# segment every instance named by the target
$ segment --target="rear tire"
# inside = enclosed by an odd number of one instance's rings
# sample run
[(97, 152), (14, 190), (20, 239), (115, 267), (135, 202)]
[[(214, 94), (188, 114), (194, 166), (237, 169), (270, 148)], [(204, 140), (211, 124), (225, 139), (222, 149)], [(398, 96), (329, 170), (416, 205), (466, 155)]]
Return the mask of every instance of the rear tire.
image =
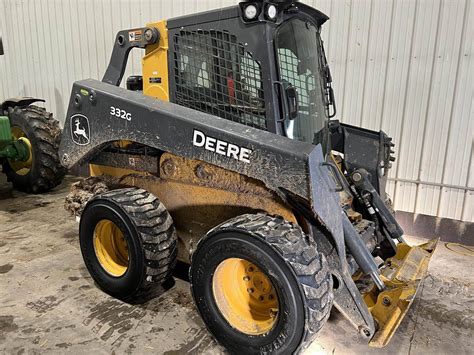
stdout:
[(177, 237), (171, 216), (161, 202), (152, 194), (142, 189), (136, 188), (126, 188), (111, 191), (94, 197), (86, 206), (82, 214), (80, 222), (80, 245), (85, 264), (95, 282), (107, 293), (115, 297), (128, 302), (139, 302), (144, 301), (157, 294), (161, 285), (171, 277), (173, 269), (176, 263), (177, 249)]
[(45, 109), (35, 106), (29, 106), (24, 108), (15, 107), (10, 109), (8, 114), (13, 133), (18, 133), (22, 136), (28, 139), (31, 147), (31, 160), (25, 168), (20, 164), (6, 160), (3, 162), (3, 171), (7, 176), (8, 181), (12, 182), (15, 189), (30, 193), (40, 193), (47, 192), (61, 183), (66, 171), (59, 161), (58, 152), (61, 133), (58, 121), (53, 118), (51, 113), (48, 113)]
[[(314, 241), (304, 234), (300, 227), (292, 224), (279, 217), (274, 217), (262, 214), (246, 214), (230, 220), (212, 230), (198, 245), (192, 257), (190, 276), (192, 293), (198, 309), (208, 329), (218, 341), (233, 353), (274, 353), (283, 354), (296, 353), (309, 346), (325, 323), (329, 316), (333, 300), (332, 279), (324, 256), (318, 252)], [(248, 325), (245, 310), (249, 308), (254, 319), (260, 320), (262, 313), (253, 309), (253, 299), (242, 305), (235, 301), (234, 293), (245, 295), (245, 288), (255, 284), (253, 277), (249, 279), (249, 274), (242, 277), (246, 283), (240, 291), (238, 285), (242, 278), (236, 268), (228, 270), (227, 277), (219, 278), (223, 265), (239, 259), (245, 263), (249, 262), (268, 278), (278, 297), (276, 319), (271, 328), (263, 327), (259, 323), (250, 331)], [(228, 287), (234, 288), (228, 297), (218, 289)], [(252, 286), (246, 290), (252, 295), (256, 292)], [(236, 274), (234, 285), (227, 280)], [(273, 308), (269, 312), (276, 314)], [(259, 275), (258, 282), (263, 278)]]

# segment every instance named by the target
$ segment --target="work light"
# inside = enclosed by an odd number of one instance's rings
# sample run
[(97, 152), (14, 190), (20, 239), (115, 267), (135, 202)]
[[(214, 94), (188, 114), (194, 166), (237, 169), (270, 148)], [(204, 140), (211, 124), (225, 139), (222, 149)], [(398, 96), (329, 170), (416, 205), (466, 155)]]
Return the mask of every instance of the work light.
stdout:
[(256, 6), (252, 4), (249, 5), (244, 8), (244, 15), (247, 20), (251, 20), (255, 18), (257, 15), (258, 11)]
[(270, 20), (274, 20), (276, 18), (277, 14), (277, 9), (275, 5), (272, 4), (267, 7), (266, 15)]

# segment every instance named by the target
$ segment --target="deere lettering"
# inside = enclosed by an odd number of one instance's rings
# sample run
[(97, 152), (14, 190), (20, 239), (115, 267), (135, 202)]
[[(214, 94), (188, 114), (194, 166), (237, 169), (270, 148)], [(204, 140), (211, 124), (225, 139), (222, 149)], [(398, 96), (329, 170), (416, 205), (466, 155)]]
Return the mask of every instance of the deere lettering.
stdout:
[(207, 136), (202, 132), (198, 130), (194, 130), (193, 137), (193, 145), (197, 147), (202, 147), (207, 150), (215, 153), (235, 159), (246, 163), (250, 163), (250, 157), (252, 150), (221, 140), (211, 137)]

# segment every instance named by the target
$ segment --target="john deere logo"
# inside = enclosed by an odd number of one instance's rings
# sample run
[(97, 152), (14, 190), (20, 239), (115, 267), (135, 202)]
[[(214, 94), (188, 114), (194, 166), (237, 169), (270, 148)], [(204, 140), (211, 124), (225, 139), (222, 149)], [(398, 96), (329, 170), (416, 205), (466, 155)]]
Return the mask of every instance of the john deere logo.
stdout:
[(77, 114), (72, 116), (70, 121), (71, 129), (71, 135), (73, 140), (75, 144), (80, 145), (88, 145), (90, 142), (90, 131), (89, 122), (87, 117), (81, 114)]

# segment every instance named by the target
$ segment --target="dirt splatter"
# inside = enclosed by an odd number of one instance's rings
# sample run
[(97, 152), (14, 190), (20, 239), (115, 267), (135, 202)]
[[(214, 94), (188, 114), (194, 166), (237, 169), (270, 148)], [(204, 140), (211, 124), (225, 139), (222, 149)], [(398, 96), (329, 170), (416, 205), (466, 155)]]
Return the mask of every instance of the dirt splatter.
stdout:
[(34, 302), (29, 302), (25, 305), (29, 308), (35, 311), (40, 314), (45, 313), (53, 309), (65, 300), (63, 299), (59, 300), (58, 301), (56, 297), (52, 296), (48, 296), (40, 299)]
[(16, 332), (18, 330), (18, 326), (14, 323), (14, 317), (10, 315), (6, 315), (8, 316), (0, 316), (0, 339), (5, 339), (6, 337), (6, 333)]
[(67, 278), (71, 281), (75, 281), (79, 280), (79, 277), (76, 277), (72, 276)]
[(0, 274), (5, 274), (9, 272), (11, 269), (12, 271), (13, 265), (11, 264), (5, 264), (0, 266)]
[(44, 207), (49, 205), (53, 202), (45, 201), (41, 201), (33, 204), (35, 205), (33, 206), (38, 207)]
[(458, 328), (466, 330), (470, 330), (474, 333), (474, 317), (465, 311), (457, 310), (440, 303), (432, 301), (421, 303), (418, 312), (419, 310), (419, 315), (424, 318), (430, 320), (436, 324), (446, 327), (448, 325), (450, 325), (450, 329), (454, 328)]
[(72, 184), (70, 192), (66, 197), (64, 208), (73, 216), (80, 216), (87, 202), (94, 196), (108, 191), (112, 189), (115, 189), (121, 186), (118, 180), (112, 177), (106, 176), (102, 176), (100, 177), (90, 177)]
[(34, 333), (37, 329), (30, 327), (26, 328), (25, 328), (20, 331), (24, 334), (30, 334)]
[(8, 243), (4, 241), (0, 241), (0, 247), (2, 247), (6, 245)]
[(146, 310), (115, 300), (108, 300), (93, 307), (92, 306), (90, 315), (85, 319), (83, 323), (88, 326), (92, 326), (92, 330), (97, 334), (100, 334), (100, 339), (104, 341), (109, 341), (115, 344), (121, 344), (121, 338), (126, 335), (125, 333), (134, 327), (146, 314)]
[(165, 330), (163, 329), (165, 328), (157, 327), (152, 327), (150, 331), (150, 333), (159, 333)]
[(189, 336), (192, 339), (182, 344), (181, 344), (179, 349), (164, 352), (164, 355), (170, 355), (193, 354), (200, 354), (215, 345), (215, 342), (207, 332), (206, 330), (202, 329), (189, 328), (186, 332)]
[(460, 281), (459, 279), (449, 278), (443, 279), (433, 275), (428, 275), (424, 281), (425, 287), (435, 291), (438, 295), (443, 296), (454, 296), (452, 297), (466, 296), (470, 298), (474, 298), (474, 284)]
[(179, 290), (175, 290), (175, 291), (172, 295), (172, 301), (177, 304), (181, 306), (194, 311), (195, 310), (193, 301), (190, 293)]
[(68, 343), (70, 342), (66, 343), (59, 343), (55, 345), (55, 346), (59, 348), (66, 349), (70, 347), (71, 345), (72, 347), (72, 343)]

